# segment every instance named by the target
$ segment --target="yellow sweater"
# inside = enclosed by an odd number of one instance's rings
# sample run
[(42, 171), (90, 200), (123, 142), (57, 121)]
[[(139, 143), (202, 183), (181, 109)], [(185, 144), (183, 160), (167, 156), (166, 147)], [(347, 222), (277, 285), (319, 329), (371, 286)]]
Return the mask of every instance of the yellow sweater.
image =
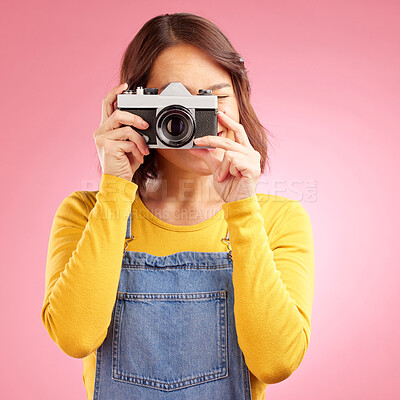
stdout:
[(137, 193), (137, 185), (122, 178), (103, 173), (98, 191), (76, 191), (65, 198), (57, 209), (51, 230), (48, 248), (44, 302), (41, 312), (41, 319), (52, 340), (69, 356), (83, 359), (83, 378), (88, 400), (93, 398), (96, 357), (96, 350), (104, 341), (111, 318), (119, 282), (128, 216), (131, 210), (135, 239), (129, 243), (127, 250), (147, 252), (156, 256), (163, 256), (182, 251), (228, 251), (221, 239), (229, 228), (233, 265), (234, 309), (238, 342), (250, 372), (252, 399), (263, 400), (266, 385), (280, 382), (289, 377), (301, 363), (309, 344), (311, 329), (311, 318), (314, 289), (314, 250), (312, 230), (309, 216), (299, 201), (273, 195), (261, 194), (224, 204), (219, 212), (207, 220), (194, 225), (184, 226), (171, 225), (155, 217), (145, 206)]

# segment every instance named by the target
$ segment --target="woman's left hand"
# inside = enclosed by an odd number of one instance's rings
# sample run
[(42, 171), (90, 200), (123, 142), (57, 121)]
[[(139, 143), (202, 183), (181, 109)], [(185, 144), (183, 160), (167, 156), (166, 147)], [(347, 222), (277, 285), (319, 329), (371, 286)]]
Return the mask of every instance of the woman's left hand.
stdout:
[(206, 149), (189, 149), (189, 151), (200, 158), (206, 163), (213, 175), (213, 181), (215, 189), (220, 197), (226, 202), (230, 202), (242, 199), (256, 195), (256, 187), (261, 172), (260, 163), (261, 155), (251, 145), (243, 126), (225, 114), (221, 112), (217, 115), (220, 123), (225, 126), (234, 133), (235, 141), (230, 139), (211, 135), (195, 139), (194, 143), (198, 146), (207, 146), (224, 149), (225, 151), (222, 161), (217, 158), (213, 152)]

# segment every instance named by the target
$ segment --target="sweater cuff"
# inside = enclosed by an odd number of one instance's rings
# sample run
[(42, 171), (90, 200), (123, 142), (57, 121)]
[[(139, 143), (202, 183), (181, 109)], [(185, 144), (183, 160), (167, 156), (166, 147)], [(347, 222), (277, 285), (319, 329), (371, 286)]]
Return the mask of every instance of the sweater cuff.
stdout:
[(261, 208), (258, 202), (257, 195), (256, 195), (242, 199), (222, 204), (221, 208), (223, 209), (225, 219), (227, 222), (245, 217), (246, 217), (259, 212)]
[(138, 186), (136, 183), (127, 180), (123, 178), (108, 174), (103, 173), (101, 179), (99, 187), (99, 193), (101, 193), (103, 201), (111, 202), (120, 201), (133, 203)]

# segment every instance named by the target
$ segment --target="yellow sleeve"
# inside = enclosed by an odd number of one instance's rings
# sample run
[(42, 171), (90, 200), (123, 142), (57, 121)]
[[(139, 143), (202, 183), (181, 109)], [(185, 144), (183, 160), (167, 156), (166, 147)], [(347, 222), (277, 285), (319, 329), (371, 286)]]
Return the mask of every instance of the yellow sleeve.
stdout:
[(251, 372), (264, 383), (271, 384), (280, 382), (289, 377), (301, 363), (309, 344), (311, 329), (311, 318), (314, 289), (314, 250), (312, 229), (309, 216), (299, 201), (288, 199), (282, 207), (274, 228), (271, 241), (267, 235), (257, 196), (226, 203), (222, 205), (228, 226), (233, 259), (234, 313), (239, 345)]
[(94, 206), (90, 202), (85, 192), (74, 192), (64, 199), (56, 211), (51, 230), (47, 253), (45, 295), (41, 315), (42, 322), (53, 341), (68, 355), (78, 358), (84, 358), (99, 347), (106, 337), (115, 301), (120, 275), (125, 240), (127, 219), (136, 193), (137, 185), (125, 179), (103, 173)]

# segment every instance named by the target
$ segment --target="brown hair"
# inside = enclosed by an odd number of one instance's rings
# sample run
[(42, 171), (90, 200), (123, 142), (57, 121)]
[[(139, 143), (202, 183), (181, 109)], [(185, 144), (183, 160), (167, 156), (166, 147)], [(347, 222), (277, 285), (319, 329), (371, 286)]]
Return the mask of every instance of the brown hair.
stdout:
[[(164, 50), (175, 45), (186, 43), (195, 46), (207, 54), (229, 72), (232, 80), (234, 92), (237, 99), (240, 122), (243, 126), (254, 149), (260, 153), (261, 157), (260, 164), (262, 174), (267, 164), (269, 168), (268, 147), (270, 132), (260, 123), (250, 102), (251, 89), (247, 71), (241, 58), (228, 39), (215, 24), (203, 17), (188, 13), (176, 13), (156, 16), (145, 23), (127, 47), (122, 58), (120, 72), (120, 84), (127, 82), (130, 89), (135, 90), (137, 86), (146, 87), (152, 66), (158, 55)], [(139, 192), (145, 189), (148, 179), (155, 179), (159, 177), (157, 165), (156, 149), (150, 149), (150, 154), (144, 157), (144, 161), (133, 175), (132, 181), (138, 185)], [(99, 162), (99, 172), (102, 172), (101, 166)]]

